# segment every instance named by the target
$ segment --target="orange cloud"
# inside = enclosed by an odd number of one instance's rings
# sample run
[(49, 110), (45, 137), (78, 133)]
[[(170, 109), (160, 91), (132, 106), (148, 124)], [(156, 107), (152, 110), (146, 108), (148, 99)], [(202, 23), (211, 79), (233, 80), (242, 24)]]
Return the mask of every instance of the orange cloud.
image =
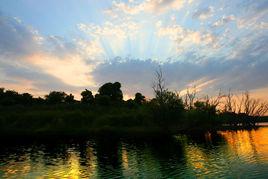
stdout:
[(91, 65), (86, 64), (79, 55), (73, 54), (66, 55), (62, 58), (55, 56), (47, 54), (37, 53), (38, 54), (33, 54), (27, 57), (27, 61), (34, 65), (39, 67), (40, 68), (45, 72), (61, 80), (65, 83), (70, 85), (79, 87), (80, 86), (95, 86), (95, 83), (90, 73), (93, 69), (93, 66)]

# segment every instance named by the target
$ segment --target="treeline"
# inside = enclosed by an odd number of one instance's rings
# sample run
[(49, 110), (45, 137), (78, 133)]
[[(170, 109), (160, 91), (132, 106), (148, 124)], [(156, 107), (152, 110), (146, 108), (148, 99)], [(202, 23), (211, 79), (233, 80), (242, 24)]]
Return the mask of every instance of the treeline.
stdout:
[[(74, 131), (106, 129), (129, 131), (148, 131), (153, 130), (170, 131), (187, 130), (185, 131), (198, 130), (208, 130), (219, 129), (223, 127), (252, 127), (258, 122), (261, 116), (265, 115), (268, 111), (268, 104), (266, 102), (252, 98), (248, 92), (237, 95), (231, 93), (225, 94), (219, 93), (218, 96), (198, 98), (197, 93), (195, 88), (187, 90), (186, 94), (182, 95), (176, 92), (168, 90), (165, 86), (163, 75), (161, 70), (156, 72), (153, 89), (155, 95), (153, 99), (148, 99), (140, 93), (135, 93), (135, 99), (123, 100), (123, 94), (121, 88), (121, 84), (118, 82), (103, 84), (98, 90), (97, 94), (93, 95), (91, 91), (87, 89), (81, 92), (81, 100), (75, 100), (74, 96), (61, 91), (53, 91), (41, 98), (42, 97), (34, 97), (28, 93), (19, 94), (18, 92), (10, 90), (0, 89), (0, 116), (1, 130), (10, 131), (20, 129), (39, 131)], [(30, 123), (33, 127), (28, 127)]]
[(48, 94), (43, 97), (45, 98), (39, 97), (35, 97), (28, 93), (23, 93), (21, 94), (13, 90), (5, 90), (5, 88), (0, 88), (0, 104), (2, 107), (5, 106), (24, 105), (22, 106), (41, 105), (46, 105), (69, 104), (78, 104), (105, 105), (110, 105), (127, 103), (130, 105), (135, 105), (135, 104), (139, 105), (145, 102), (145, 97), (140, 93), (136, 93), (134, 100), (123, 101), (123, 94), (121, 90), (121, 85), (118, 81), (114, 83), (107, 83), (103, 85), (99, 88), (98, 93), (94, 96), (90, 90), (86, 89), (81, 92), (81, 100), (75, 100), (74, 95), (72, 94), (68, 94), (62, 91), (52, 91)]

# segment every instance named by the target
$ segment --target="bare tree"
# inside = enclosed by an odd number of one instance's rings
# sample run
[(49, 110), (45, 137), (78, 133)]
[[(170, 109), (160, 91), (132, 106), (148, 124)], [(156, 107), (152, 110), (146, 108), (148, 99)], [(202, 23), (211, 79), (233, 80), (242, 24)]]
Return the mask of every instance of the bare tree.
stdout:
[(243, 113), (244, 104), (245, 98), (243, 94), (242, 94), (240, 98), (239, 96), (241, 95), (236, 95), (237, 103), (236, 102), (237, 106), (237, 110), (236, 113), (241, 114), (239, 113)]
[(223, 110), (225, 112), (233, 112), (239, 114), (243, 113), (247, 115), (248, 116), (253, 116), (258, 117), (256, 116), (261, 116), (265, 115), (268, 111), (268, 103), (260, 100), (261, 99), (257, 99), (251, 98), (250, 93), (247, 91), (239, 95), (236, 95), (232, 94), (230, 90), (229, 91), (228, 95), (225, 96), (225, 98)]
[(164, 103), (164, 98), (163, 100), (164, 94), (167, 90), (165, 87), (165, 79), (164, 81), (162, 70), (160, 66), (159, 65), (159, 69), (155, 71), (155, 81), (153, 83), (153, 88), (155, 95), (156, 99), (158, 99), (158, 100), (160, 104), (160, 105)]
[(268, 110), (268, 103), (266, 102), (263, 102), (259, 103), (259, 104), (257, 108), (254, 113), (254, 116), (265, 116), (263, 115), (267, 114)]
[(185, 102), (184, 102), (186, 107), (189, 109), (192, 109), (193, 108), (196, 97), (196, 92), (197, 94), (196, 90), (196, 87), (194, 86), (191, 91), (188, 87), (187, 90), (185, 97)]
[(268, 111), (268, 104), (267, 102), (263, 102), (259, 99), (254, 99), (250, 97), (250, 93), (247, 91), (243, 93), (244, 102), (244, 112), (246, 115), (253, 116), (261, 116), (265, 115)]
[(233, 93), (231, 93), (231, 89), (229, 89), (229, 91), (227, 95), (225, 96), (224, 111), (227, 112), (235, 112), (236, 110), (236, 103)]
[(221, 100), (223, 97), (220, 89), (219, 92), (217, 96), (213, 97), (209, 97), (209, 95), (206, 95), (204, 99), (205, 102), (207, 106), (214, 106), (216, 110), (217, 109), (218, 109), (221, 102)]

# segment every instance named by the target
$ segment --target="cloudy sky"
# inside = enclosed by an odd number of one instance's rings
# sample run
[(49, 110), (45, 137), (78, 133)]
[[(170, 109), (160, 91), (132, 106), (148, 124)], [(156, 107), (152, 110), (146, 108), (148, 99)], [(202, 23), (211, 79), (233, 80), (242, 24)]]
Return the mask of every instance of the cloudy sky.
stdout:
[(135, 92), (141, 92), (147, 96), (152, 96), (152, 85), (155, 71), (160, 64), (165, 77), (167, 87), (171, 90), (181, 91), (194, 86), (202, 93), (215, 94), (218, 90), (226, 91), (230, 89), (234, 91), (249, 90), (259, 97), (268, 97), (268, 0), (132, 0), (45, 0), (0, 0), (0, 86), (22, 92), (30, 92), (35, 95), (43, 95), (52, 90), (61, 90), (78, 95), (85, 87), (95, 92), (102, 83), (117, 81), (121, 82), (126, 98), (133, 96)]

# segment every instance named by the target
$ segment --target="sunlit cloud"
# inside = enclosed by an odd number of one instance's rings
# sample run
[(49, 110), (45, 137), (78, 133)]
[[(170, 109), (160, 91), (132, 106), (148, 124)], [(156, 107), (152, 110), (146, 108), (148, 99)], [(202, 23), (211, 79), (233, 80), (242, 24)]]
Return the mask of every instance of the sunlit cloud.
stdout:
[[(111, 14), (116, 13), (123, 13), (131, 15), (136, 15), (140, 13), (152, 13), (159, 14), (164, 13), (168, 11), (181, 9), (186, 1), (187, 0), (147, 0), (140, 2), (133, 0), (129, 1), (127, 2), (129, 3), (118, 1), (113, 1), (113, 4), (111, 8), (105, 11), (107, 13), (111, 15)], [(188, 2), (191, 3), (191, 1)]]
[[(198, 91), (211, 93), (221, 88), (226, 89), (233, 88), (237, 90), (253, 90), (266, 89), (267, 81), (268, 38), (267, 34), (268, 24), (267, 10), (268, 4), (265, 0), (255, 1), (247, 0), (219, 1), (155, 0), (135, 0), (123, 1), (117, 0), (115, 1), (92, 1), (88, 11), (81, 12), (73, 10), (71, 17), (67, 12), (63, 12), (64, 19), (57, 14), (53, 14), (55, 18), (46, 21), (46, 17), (40, 17), (37, 22), (18, 12), (8, 10), (7, 5), (0, 3), (3, 10), (7, 10), (0, 14), (0, 86), (10, 86), (22, 91), (26, 89), (31, 89), (37, 94), (44, 93), (50, 90), (67, 90), (78, 93), (80, 89), (88, 88), (96, 91), (98, 86), (109, 81), (122, 81), (122, 87), (127, 96), (132, 96), (137, 90), (149, 96), (153, 96), (151, 86), (155, 70), (161, 65), (165, 73), (168, 87), (172, 90), (185, 90), (190, 84), (198, 87)], [(55, 23), (57, 25), (62, 24), (60, 29), (54, 28)], [(52, 13), (56, 11), (53, 7), (49, 7)], [(20, 8), (22, 12), (26, 11), (24, 6)], [(22, 82), (28, 85), (23, 86)], [(75, 13), (76, 20), (73, 19)]]
[(194, 18), (197, 18), (201, 20), (205, 20), (212, 16), (214, 12), (214, 8), (211, 6), (208, 7), (200, 9), (197, 10), (193, 15)]
[(194, 91), (195, 93), (199, 93), (203, 91), (206, 88), (212, 86), (210, 85), (214, 83), (218, 80), (216, 79), (212, 79), (210, 80), (206, 78), (208, 77), (202, 77), (201, 79), (195, 80), (191, 82), (186, 86), (188, 88), (181, 90), (179, 94), (182, 96), (187, 94), (187, 90), (189, 92)]
[(197, 46), (199, 47), (199, 53), (201, 54), (202, 53), (201, 46), (206, 47), (210, 49), (211, 52), (213, 50), (210, 48), (216, 48), (217, 46), (217, 37), (212, 34), (208, 32), (204, 32), (194, 31), (188, 29), (184, 29), (184, 28), (178, 25), (174, 25), (165, 27), (160, 26), (162, 25), (157, 25), (159, 26), (157, 34), (160, 37), (167, 37), (171, 40), (172, 40), (176, 49), (177, 54), (180, 54), (188, 51), (194, 47)]
[(45, 54), (34, 54), (30, 56), (27, 59), (30, 63), (37, 66), (45, 72), (46, 72), (51, 75), (56, 77), (61, 80), (65, 83), (74, 86), (94, 86), (94, 82), (91, 76), (90, 75), (91, 70), (92, 72), (92, 68), (83, 61), (80, 56), (74, 55), (68, 55), (64, 58), (58, 58), (54, 56), (49, 56)]
[[(0, 29), (0, 33), (2, 37), (1, 46), (0, 50), (4, 51), (0, 54), (1, 73), (2, 71), (1, 85), (21, 91), (26, 91), (33, 92), (33, 94), (40, 94), (43, 92), (53, 89), (73, 91), (74, 89), (79, 87), (82, 89), (88, 86), (94, 87), (94, 81), (90, 75), (90, 73), (97, 64), (91, 62), (90, 56), (91, 57), (97, 58), (102, 52), (98, 45), (93, 41), (88, 42), (84, 40), (80, 40), (68, 42), (63, 38), (56, 36), (43, 37), (38, 31), (26, 26), (19, 20), (7, 17), (1, 17), (2, 25)], [(37, 77), (32, 76), (27, 73), (31, 73)]]
[[(267, 1), (263, 0), (259, 0), (261, 1), (246, 1), (244, 2), (246, 6), (248, 9), (247, 14), (239, 18), (238, 22), (238, 26), (239, 28), (252, 29), (258, 30), (259, 27), (262, 27), (262, 23), (263, 24), (267, 23), (268, 5)], [(247, 3), (249, 4), (246, 4)]]
[[(94, 53), (96, 51), (100, 53), (105, 52), (104, 56), (105, 55), (109, 57), (114, 56), (116, 56), (116, 54), (124, 53), (125, 47), (127, 40), (133, 40), (137, 34), (140, 28), (141, 28), (140, 25), (134, 22), (128, 21), (119, 24), (115, 24), (111, 22), (107, 21), (102, 26), (93, 24), (78, 24), (78, 28), (89, 36), (89, 38), (93, 39), (92, 45), (94, 45), (93, 49)], [(91, 46), (91, 50), (92, 52), (92, 48)]]
[(218, 27), (223, 26), (228, 23), (235, 20), (235, 19), (234, 15), (230, 15), (228, 16), (224, 16), (218, 20), (213, 24), (214, 27)]

